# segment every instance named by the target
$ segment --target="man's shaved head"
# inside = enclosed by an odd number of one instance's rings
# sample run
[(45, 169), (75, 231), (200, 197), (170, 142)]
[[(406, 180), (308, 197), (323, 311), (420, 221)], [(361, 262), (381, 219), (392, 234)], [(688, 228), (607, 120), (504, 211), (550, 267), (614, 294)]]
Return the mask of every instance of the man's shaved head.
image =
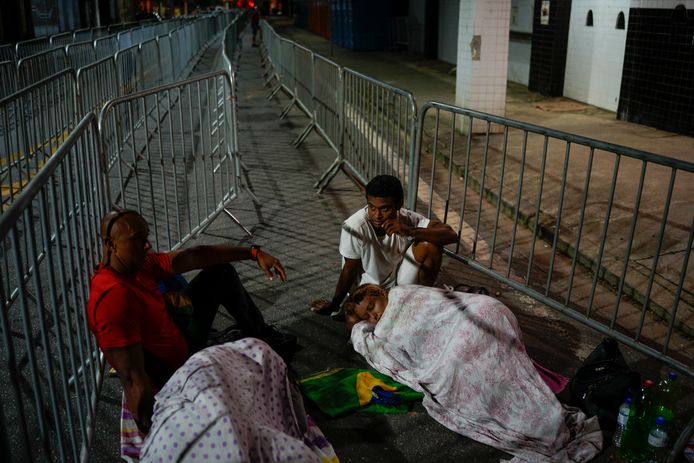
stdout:
[(112, 238), (113, 229), (123, 216), (130, 214), (134, 214), (141, 217), (139, 213), (136, 211), (128, 209), (115, 209), (108, 212), (102, 217), (101, 222), (101, 235), (103, 243), (106, 244), (106, 242)]

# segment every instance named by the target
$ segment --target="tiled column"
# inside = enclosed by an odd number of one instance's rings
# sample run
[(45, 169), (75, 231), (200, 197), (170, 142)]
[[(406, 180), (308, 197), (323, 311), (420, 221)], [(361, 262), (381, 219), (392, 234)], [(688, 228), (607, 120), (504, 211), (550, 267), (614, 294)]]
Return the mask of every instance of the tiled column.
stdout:
[[(456, 105), (496, 115), (505, 116), (505, 110), (507, 79), (509, 33), (511, 0), (460, 0), (456, 89)], [(486, 128), (474, 126), (473, 132), (484, 130)], [(462, 130), (466, 132), (469, 128), (463, 125)]]

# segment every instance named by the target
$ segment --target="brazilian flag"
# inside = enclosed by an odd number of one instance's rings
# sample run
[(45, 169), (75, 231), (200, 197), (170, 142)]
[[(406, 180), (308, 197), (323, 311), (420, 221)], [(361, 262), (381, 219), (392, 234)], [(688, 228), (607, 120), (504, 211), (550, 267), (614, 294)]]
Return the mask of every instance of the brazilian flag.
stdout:
[(409, 409), (409, 403), (421, 400), (424, 395), (409, 388), (376, 371), (350, 368), (338, 368), (315, 374), (299, 380), (303, 393), (325, 413), (334, 417), (354, 411), (389, 414), (406, 413)]

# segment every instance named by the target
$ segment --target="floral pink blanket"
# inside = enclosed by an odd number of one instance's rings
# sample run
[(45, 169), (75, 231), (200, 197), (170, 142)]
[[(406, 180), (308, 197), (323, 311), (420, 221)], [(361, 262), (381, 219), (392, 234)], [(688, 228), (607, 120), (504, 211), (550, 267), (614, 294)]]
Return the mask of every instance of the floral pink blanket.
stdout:
[(514, 455), (514, 461), (588, 461), (600, 452), (602, 437), (596, 417), (589, 419), (578, 409), (562, 405), (542, 379), (525, 350), (517, 320), (507, 306), (491, 297), (417, 286), (403, 286), (391, 289), (387, 309), (376, 326), (361, 321), (353, 329), (351, 337), (355, 350), (364, 356), (369, 364), (377, 370), (425, 394), (423, 404), (433, 418), (451, 430)]

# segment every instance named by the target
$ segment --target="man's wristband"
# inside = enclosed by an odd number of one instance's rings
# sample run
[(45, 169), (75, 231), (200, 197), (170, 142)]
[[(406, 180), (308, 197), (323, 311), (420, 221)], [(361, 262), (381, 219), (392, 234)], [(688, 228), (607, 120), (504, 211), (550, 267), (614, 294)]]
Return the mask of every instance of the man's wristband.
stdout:
[(252, 245), (250, 251), (251, 258), (252, 260), (257, 261), (257, 258), (260, 247), (259, 245)]

